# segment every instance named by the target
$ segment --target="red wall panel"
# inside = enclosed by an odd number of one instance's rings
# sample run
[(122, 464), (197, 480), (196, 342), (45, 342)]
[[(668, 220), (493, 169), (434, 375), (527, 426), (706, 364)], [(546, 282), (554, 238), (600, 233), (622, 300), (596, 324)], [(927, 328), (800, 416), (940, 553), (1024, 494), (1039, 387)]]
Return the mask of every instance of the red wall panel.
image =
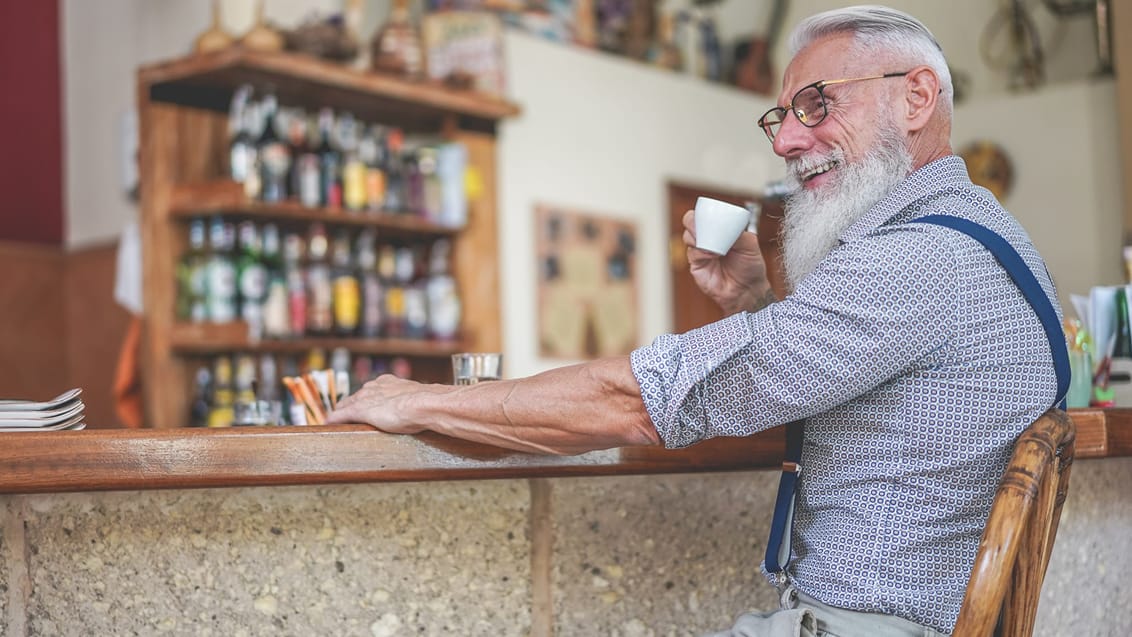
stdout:
[(59, 5), (58, 0), (0, 0), (0, 131), (0, 213), (0, 239), (61, 245), (64, 237), (63, 155)]

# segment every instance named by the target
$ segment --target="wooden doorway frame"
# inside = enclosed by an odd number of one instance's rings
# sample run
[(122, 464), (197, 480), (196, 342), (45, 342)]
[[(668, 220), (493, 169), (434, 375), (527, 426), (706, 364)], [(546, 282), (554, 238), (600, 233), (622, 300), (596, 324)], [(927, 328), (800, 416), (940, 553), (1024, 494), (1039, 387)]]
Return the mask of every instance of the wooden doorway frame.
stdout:
[(755, 191), (744, 191), (669, 179), (666, 185), (669, 224), (668, 239), (668, 259), (671, 276), (673, 331), (678, 334), (724, 318), (724, 313), (714, 302), (700, 291), (689, 273), (685, 247), (682, 239), (683, 231), (683, 217), (686, 211), (694, 208), (696, 197), (705, 196), (742, 206), (750, 202), (758, 202), (762, 197)]

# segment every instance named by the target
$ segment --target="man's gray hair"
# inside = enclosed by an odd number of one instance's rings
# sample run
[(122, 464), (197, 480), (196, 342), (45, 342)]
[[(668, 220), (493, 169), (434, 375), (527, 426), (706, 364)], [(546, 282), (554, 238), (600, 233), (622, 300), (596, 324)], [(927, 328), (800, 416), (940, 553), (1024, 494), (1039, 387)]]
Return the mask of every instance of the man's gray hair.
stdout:
[[(950, 116), (953, 109), (953, 86), (950, 71), (940, 45), (928, 28), (909, 14), (879, 5), (861, 5), (822, 12), (805, 19), (796, 26), (789, 39), (790, 55), (795, 55), (818, 39), (838, 33), (853, 33), (856, 52), (862, 55), (874, 55), (878, 51), (888, 51), (910, 64), (923, 64), (932, 68), (938, 77), (943, 91), (942, 111)], [(884, 73), (907, 69), (884, 69)]]

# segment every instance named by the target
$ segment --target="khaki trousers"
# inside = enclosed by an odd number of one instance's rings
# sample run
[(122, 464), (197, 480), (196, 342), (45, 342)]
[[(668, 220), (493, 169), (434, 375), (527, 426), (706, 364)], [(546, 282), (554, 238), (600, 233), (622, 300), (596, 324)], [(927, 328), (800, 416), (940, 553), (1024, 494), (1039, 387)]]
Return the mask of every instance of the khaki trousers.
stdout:
[(799, 592), (797, 608), (758, 613), (746, 613), (738, 617), (731, 629), (706, 635), (703, 637), (946, 637), (942, 633), (899, 617), (874, 613), (858, 612), (829, 606)]

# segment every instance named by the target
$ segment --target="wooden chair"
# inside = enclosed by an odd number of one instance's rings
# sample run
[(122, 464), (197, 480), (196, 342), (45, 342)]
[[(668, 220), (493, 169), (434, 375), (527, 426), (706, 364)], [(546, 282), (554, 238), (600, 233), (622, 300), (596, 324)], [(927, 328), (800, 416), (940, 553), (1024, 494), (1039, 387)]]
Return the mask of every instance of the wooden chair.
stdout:
[(1067, 493), (1074, 448), (1075, 430), (1072, 420), (1062, 410), (1050, 409), (1024, 431), (1016, 443), (1012, 457), (998, 488), (986, 528), (981, 539), (976, 559), (953, 635), (957, 637), (980, 637), (992, 635), (1004, 637), (1027, 637), (1032, 634), (1040, 591), (1056, 535), (1063, 503)]

